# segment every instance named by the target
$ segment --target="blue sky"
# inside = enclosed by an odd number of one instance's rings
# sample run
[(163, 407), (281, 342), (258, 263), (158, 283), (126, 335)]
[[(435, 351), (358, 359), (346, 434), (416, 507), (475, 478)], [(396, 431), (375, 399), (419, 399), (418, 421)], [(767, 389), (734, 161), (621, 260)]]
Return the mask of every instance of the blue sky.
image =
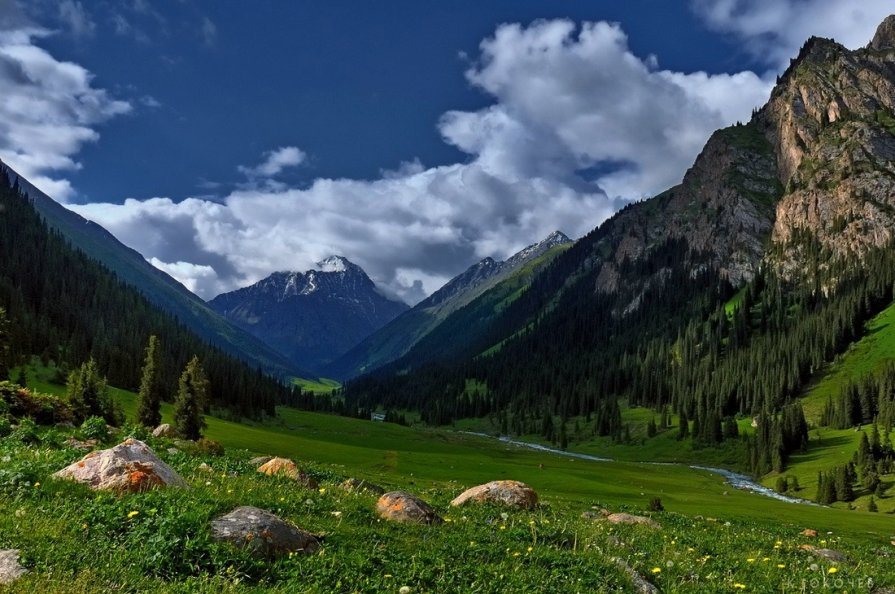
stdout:
[(416, 1), (241, 2), (234, 0), (0, 0), (0, 87), (9, 90), (0, 109), (0, 157), (60, 201), (100, 223), (205, 298), (256, 281), (275, 270), (303, 269), (336, 252), (363, 266), (385, 290), (413, 303), (483, 256), (503, 257), (559, 228), (573, 236), (589, 231), (627, 201), (649, 196), (677, 182), (713, 129), (747, 118), (765, 100), (774, 79), (809, 34), (832, 36), (851, 48), (865, 44), (889, 9), (884, 1), (787, 0), (422, 2)]

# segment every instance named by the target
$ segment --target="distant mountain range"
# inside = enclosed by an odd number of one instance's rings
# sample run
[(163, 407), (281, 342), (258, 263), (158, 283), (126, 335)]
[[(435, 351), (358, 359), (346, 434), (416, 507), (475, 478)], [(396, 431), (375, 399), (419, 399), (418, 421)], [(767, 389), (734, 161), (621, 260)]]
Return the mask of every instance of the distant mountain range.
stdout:
[[(505, 261), (496, 261), (491, 258), (485, 258), (451, 280), (433, 294), (368, 337), (322, 371), (325, 376), (347, 379), (383, 366), (408, 354), (412, 348), (462, 309), (469, 307), (488, 292), (511, 280), (519, 281), (518, 274), (531, 264), (535, 264), (529, 272), (534, 272), (549, 261), (564, 248), (572, 244), (572, 240), (556, 230), (543, 240), (527, 247)], [(448, 336), (441, 336), (425, 358), (429, 358), (448, 351), (455, 344), (468, 341), (480, 328), (482, 317), (495, 316), (490, 300), (484, 311), (480, 311), (475, 323), (466, 327), (455, 327), (452, 323), (445, 326), (455, 328)], [(512, 286), (511, 293), (521, 289), (530, 281), (526, 276), (521, 283), (513, 282), (503, 288)], [(509, 296), (505, 291), (499, 291), (503, 299)]]
[(319, 369), (343, 354), (369, 335), (409, 308), (405, 303), (385, 297), (360, 267), (341, 256), (333, 256), (317, 264), (317, 269), (304, 272), (277, 272), (253, 285), (220, 295), (209, 301), (209, 306), (237, 326), (247, 331), (281, 353), (296, 365), (314, 370)]
[(231, 324), (215, 312), (202, 300), (169, 275), (153, 266), (139, 253), (123, 244), (101, 226), (65, 208), (34, 186), (26, 179), (4, 165), (13, 183), (17, 183), (28, 195), (33, 206), (50, 228), (62, 234), (72, 246), (99, 262), (116, 274), (121, 281), (135, 288), (152, 303), (176, 317), (179, 322), (213, 345), (251, 365), (281, 378), (292, 377), (314, 378), (313, 374), (291, 362), (263, 342)]

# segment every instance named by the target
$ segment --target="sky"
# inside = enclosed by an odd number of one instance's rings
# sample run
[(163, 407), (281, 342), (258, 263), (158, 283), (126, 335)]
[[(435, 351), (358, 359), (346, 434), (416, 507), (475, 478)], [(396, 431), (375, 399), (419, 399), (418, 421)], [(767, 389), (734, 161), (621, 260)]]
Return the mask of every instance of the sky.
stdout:
[(647, 198), (679, 182), (714, 129), (746, 120), (767, 100), (774, 81), (809, 35), (831, 37), (851, 48), (867, 45), (881, 19), (895, 10), (890, 0), (636, 0), (392, 1), (107, 0), (0, 0), (0, 158), (58, 201), (103, 226), (204, 299), (257, 281), (278, 270), (306, 270), (332, 254), (342, 255), (362, 266), (385, 292), (413, 304), (483, 257), (504, 258), (558, 229), (575, 238), (585, 234), (630, 201)]

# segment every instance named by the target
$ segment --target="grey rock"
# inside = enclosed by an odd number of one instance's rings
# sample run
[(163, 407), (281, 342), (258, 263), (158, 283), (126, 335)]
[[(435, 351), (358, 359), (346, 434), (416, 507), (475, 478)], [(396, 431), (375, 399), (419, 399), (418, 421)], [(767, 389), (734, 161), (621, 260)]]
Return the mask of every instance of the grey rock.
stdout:
[(265, 464), (274, 458), (271, 456), (259, 456), (253, 458), (249, 460), (249, 464), (256, 466), (260, 466)]
[(176, 431), (170, 424), (166, 423), (160, 425), (153, 430), (151, 434), (155, 437), (168, 438), (175, 438), (179, 436)]
[(381, 496), (385, 493), (385, 489), (380, 486), (361, 479), (349, 478), (339, 485), (341, 489), (348, 491), (364, 491), (368, 493)]
[(623, 559), (616, 557), (611, 560), (617, 565), (628, 575), (631, 580), (634, 590), (637, 594), (657, 594), (662, 591), (641, 575)]
[(165, 487), (187, 487), (186, 482), (169, 466), (165, 463), (143, 442), (131, 438), (112, 448), (92, 452), (80, 460), (53, 474), (54, 478), (68, 479), (87, 484), (91, 488), (97, 490), (111, 490), (121, 493), (136, 492)]
[(243, 506), (211, 522), (212, 537), (216, 540), (228, 542), (236, 546), (250, 551), (253, 556), (261, 558), (273, 558), (290, 553), (309, 554), (316, 552), (320, 547), (319, 539), (312, 534), (268, 512), (255, 507)]
[(9, 549), (5, 550), (0, 550), (0, 585), (4, 585), (9, 584), (17, 580), (28, 571), (19, 564), (20, 551), (16, 549)]
[(388, 492), (380, 497), (377, 503), (377, 511), (382, 518), (393, 521), (433, 524), (444, 522), (429, 505), (420, 499), (409, 493), (401, 491)]

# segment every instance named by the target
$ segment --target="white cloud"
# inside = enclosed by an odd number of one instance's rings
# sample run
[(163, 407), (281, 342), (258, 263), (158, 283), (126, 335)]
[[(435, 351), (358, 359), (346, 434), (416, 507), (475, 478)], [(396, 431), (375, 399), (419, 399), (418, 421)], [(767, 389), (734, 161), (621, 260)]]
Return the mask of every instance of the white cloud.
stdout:
[(203, 17), (202, 20), (200, 30), (202, 40), (205, 45), (210, 47), (216, 44), (218, 36), (218, 29), (214, 22), (207, 17)]
[(75, 37), (89, 37), (94, 34), (96, 27), (88, 12), (80, 2), (75, 0), (63, 0), (59, 6), (59, 17), (67, 26)]
[(100, 137), (95, 127), (113, 117), (131, 110), (129, 103), (112, 99), (106, 91), (92, 87), (92, 75), (80, 65), (58, 60), (35, 44), (35, 40), (50, 35), (46, 29), (29, 28), (0, 31), (0, 87), (3, 99), (0, 103), (0, 158), (44, 191), (64, 202), (75, 194), (68, 180), (56, 178), (56, 172), (76, 170), (81, 166), (74, 158), (85, 143), (96, 141)]
[[(321, 259), (338, 252), (359, 264), (388, 291), (414, 303), (478, 259), (488, 256), (504, 257), (557, 229), (580, 237), (613, 213), (623, 201), (654, 193), (678, 182), (714, 128), (748, 118), (752, 108), (765, 101), (771, 85), (752, 73), (712, 76), (702, 73), (679, 73), (657, 70), (655, 58), (639, 59), (628, 50), (625, 35), (617, 25), (590, 22), (579, 28), (569, 21), (539, 21), (528, 27), (504, 25), (482, 43), (480, 59), (467, 71), (467, 79), (494, 99), (492, 106), (476, 112), (448, 112), (438, 124), (443, 138), (471, 156), (467, 163), (427, 168), (415, 160), (383, 173), (379, 180), (318, 179), (305, 189), (288, 188), (278, 183), (238, 189), (219, 201), (192, 199), (177, 203), (167, 199), (129, 200), (122, 205), (94, 204), (75, 207), (77, 211), (106, 227), (206, 298), (262, 278), (275, 270), (305, 270)], [(297, 147), (283, 147), (266, 154), (260, 166), (240, 168), (248, 177), (268, 179), (307, 158)]]
[(889, 0), (691, 0), (695, 11), (711, 26), (718, 30), (735, 33), (747, 41), (749, 49), (773, 68), (782, 70), (797, 53), (802, 44), (811, 36), (832, 38), (849, 48), (854, 49), (867, 45), (881, 21), (895, 11), (895, 5)]
[(239, 171), (250, 178), (273, 178), (287, 168), (300, 165), (306, 160), (307, 156), (305, 152), (298, 148), (293, 146), (287, 146), (265, 153), (263, 162), (255, 167), (239, 166)]

